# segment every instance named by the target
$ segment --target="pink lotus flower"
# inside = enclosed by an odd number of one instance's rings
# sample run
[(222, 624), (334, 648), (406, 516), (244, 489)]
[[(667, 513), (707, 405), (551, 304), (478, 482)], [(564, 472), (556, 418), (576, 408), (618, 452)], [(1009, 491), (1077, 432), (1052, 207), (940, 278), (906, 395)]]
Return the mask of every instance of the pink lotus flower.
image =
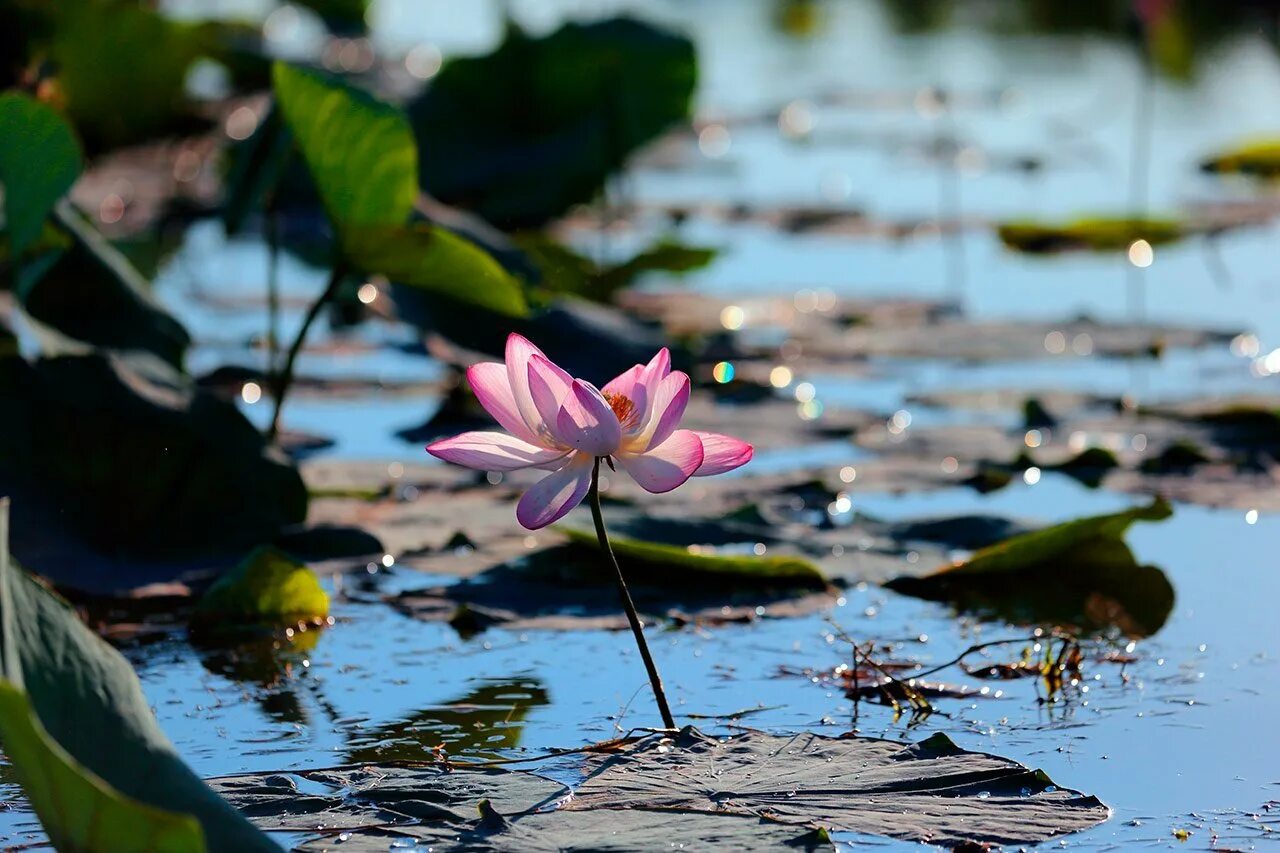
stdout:
[(582, 501), (590, 487), (594, 460), (602, 457), (612, 466), (617, 463), (648, 492), (663, 493), (676, 489), (692, 476), (708, 476), (733, 470), (752, 459), (752, 445), (726, 435), (677, 429), (690, 397), (690, 379), (685, 373), (670, 370), (670, 353), (664, 348), (646, 365), (636, 365), (599, 389), (588, 382), (570, 376), (521, 335), (511, 334), (506, 344), (505, 363), (479, 363), (468, 369), (468, 379), (479, 402), (508, 432), (477, 431), (434, 442), (425, 449), (438, 458), (477, 470), (498, 471), (537, 468), (552, 472), (524, 493), (517, 507), (517, 519), (527, 529), (538, 529), (557, 521)]

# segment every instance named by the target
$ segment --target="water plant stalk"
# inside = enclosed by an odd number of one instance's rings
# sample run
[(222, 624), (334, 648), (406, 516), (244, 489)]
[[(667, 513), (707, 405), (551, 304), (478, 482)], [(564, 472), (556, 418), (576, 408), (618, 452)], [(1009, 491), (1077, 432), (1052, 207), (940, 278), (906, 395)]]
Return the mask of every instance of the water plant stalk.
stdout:
[(275, 406), (267, 435), (268, 440), (273, 441), (278, 437), (281, 415), (286, 396), (293, 380), (296, 359), (305, 341), (307, 334), (322, 310), (335, 296), (347, 272), (345, 266), (339, 263), (333, 269), (325, 290), (309, 308), (301, 326), (290, 346), (281, 369), (275, 379)]
[(280, 240), (279, 235), (279, 214), (273, 203), (267, 214), (266, 231), (268, 250), (267, 303), (268, 307), (267, 350), (266, 366), (268, 374), (274, 376), (279, 356), (279, 322), (280, 306), (278, 277), (279, 273)]
[(630, 626), (646, 669), (664, 726), (667, 730), (675, 730), (676, 726), (666, 698), (661, 679), (643, 633), (643, 624), (637, 612), (618, 561), (612, 550), (603, 519), (600, 497), (599, 476), (601, 458), (597, 457), (594, 462), (589, 493), (589, 498), (600, 549), (607, 557), (613, 568), (621, 600), (627, 615)]

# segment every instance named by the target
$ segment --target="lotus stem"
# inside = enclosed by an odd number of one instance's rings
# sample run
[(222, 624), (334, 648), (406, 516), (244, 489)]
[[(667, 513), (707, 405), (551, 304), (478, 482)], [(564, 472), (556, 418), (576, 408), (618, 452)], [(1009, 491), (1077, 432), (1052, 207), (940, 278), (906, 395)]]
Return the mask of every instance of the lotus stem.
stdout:
[(276, 373), (279, 354), (279, 322), (280, 306), (278, 281), (280, 246), (279, 223), (279, 214), (273, 205), (267, 214), (266, 233), (268, 248), (268, 268), (267, 291), (268, 318), (267, 339), (267, 372), (271, 377)]
[(305, 341), (306, 336), (323, 308), (333, 299), (346, 274), (345, 265), (337, 264), (332, 271), (329, 281), (324, 291), (310, 307), (297, 334), (291, 344), (283, 364), (275, 380), (275, 406), (271, 422), (267, 432), (267, 439), (274, 442), (279, 432), (281, 415), (285, 399), (293, 380), (296, 359)]
[(597, 457), (594, 462), (589, 497), (600, 548), (607, 557), (614, 570), (620, 597), (641, 656), (645, 666), (665, 729), (675, 730), (676, 726), (666, 698), (661, 679), (643, 633), (644, 626), (637, 612), (621, 569), (609, 541), (602, 514), (599, 485), (599, 474), (601, 458)]

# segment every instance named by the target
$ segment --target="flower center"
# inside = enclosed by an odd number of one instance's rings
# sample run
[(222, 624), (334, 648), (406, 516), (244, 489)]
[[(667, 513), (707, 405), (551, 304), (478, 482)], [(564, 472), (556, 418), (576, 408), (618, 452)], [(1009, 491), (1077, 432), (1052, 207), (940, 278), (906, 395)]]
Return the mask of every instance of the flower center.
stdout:
[(631, 429), (638, 426), (640, 414), (634, 402), (624, 395), (605, 392), (603, 396), (609, 404), (615, 416), (624, 430)]

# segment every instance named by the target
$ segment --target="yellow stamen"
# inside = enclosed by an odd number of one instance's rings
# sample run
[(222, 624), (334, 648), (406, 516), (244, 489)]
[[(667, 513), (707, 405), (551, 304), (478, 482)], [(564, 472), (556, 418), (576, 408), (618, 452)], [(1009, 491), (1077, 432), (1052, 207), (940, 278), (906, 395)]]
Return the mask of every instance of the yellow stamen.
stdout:
[(634, 402), (624, 395), (605, 392), (604, 396), (623, 429), (630, 429), (638, 426), (640, 414)]

